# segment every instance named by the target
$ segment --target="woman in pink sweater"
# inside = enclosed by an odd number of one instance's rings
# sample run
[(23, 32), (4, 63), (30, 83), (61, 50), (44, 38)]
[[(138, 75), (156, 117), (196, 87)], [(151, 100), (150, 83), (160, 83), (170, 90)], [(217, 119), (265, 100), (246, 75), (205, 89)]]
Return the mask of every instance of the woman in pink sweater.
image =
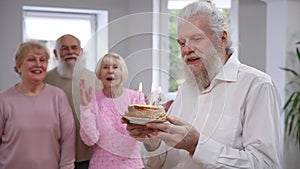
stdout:
[(122, 83), (128, 78), (128, 72), (126, 64), (122, 58), (122, 57), (115, 53), (108, 53), (100, 59), (96, 69), (96, 75), (102, 82), (104, 88), (93, 95), (91, 89), (86, 91), (83, 79), (80, 83), (82, 104), (80, 107), (81, 111), (80, 120), (81, 122), (80, 135), (84, 143), (95, 148), (90, 163), (89, 169), (139, 169), (144, 168), (140, 154), (140, 143), (131, 137), (129, 135), (126, 129), (126, 125), (120, 122), (121, 116), (126, 111), (129, 104), (138, 103), (145, 104), (145, 100), (138, 98), (144, 98), (145, 95), (139, 96), (140, 93), (136, 91), (128, 89), (122, 87)]
[(29, 41), (20, 44), (15, 55), (15, 64), (14, 68), (20, 77), (20, 82), (19, 82), (0, 93), (0, 169), (74, 169), (75, 153), (75, 127), (71, 107), (64, 92), (59, 88), (43, 83), (46, 74), (49, 55), (47, 48), (41, 43), (37, 41)]

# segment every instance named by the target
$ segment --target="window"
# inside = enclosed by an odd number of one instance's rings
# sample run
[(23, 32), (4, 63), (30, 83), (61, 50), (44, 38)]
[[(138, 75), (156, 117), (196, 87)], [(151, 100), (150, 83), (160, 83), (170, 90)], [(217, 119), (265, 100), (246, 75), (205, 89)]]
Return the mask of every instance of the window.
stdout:
[[(93, 36), (99, 28), (107, 24), (107, 11), (83, 10), (77, 9), (55, 8), (42, 7), (24, 6), (23, 9), (23, 41), (27, 40), (32, 39), (38, 40), (44, 43), (48, 48), (51, 56), (50, 57), (48, 67), (48, 71), (56, 66), (56, 59), (52, 51), (54, 48), (56, 39), (64, 34), (72, 34), (79, 38), (81, 42), (81, 45), (84, 49), (83, 56), (90, 56), (88, 57), (84, 57), (84, 66), (93, 71), (98, 59), (99, 54), (96, 48), (89, 47), (88, 43), (97, 44), (97, 38), (93, 38)], [(102, 38), (107, 40), (107, 34), (101, 34), (106, 36)], [(106, 48), (107, 50), (107, 43)]]
[[(183, 80), (183, 75), (184, 77), (183, 71), (178, 71), (183, 69), (183, 65), (181, 63), (180, 49), (178, 45), (176, 40), (177, 32), (177, 17), (179, 12), (183, 7), (184, 6), (196, 0), (169, 0), (168, 2), (168, 6), (169, 22), (168, 26), (169, 38), (169, 74), (171, 75), (169, 79), (169, 83), (168, 90), (170, 96), (173, 92), (177, 92), (178, 88), (179, 85), (182, 84)], [(224, 11), (226, 15), (227, 15), (229, 19), (230, 17), (231, 0), (214, 0), (213, 2), (219, 9)]]

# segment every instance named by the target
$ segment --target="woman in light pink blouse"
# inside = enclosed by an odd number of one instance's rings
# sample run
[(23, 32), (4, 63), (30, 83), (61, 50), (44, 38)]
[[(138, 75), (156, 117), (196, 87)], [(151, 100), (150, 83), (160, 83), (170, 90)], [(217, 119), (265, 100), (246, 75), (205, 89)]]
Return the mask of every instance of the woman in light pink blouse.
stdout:
[(0, 93), (0, 169), (74, 169), (75, 151), (75, 130), (74, 121), (71, 108), (64, 92), (59, 88), (43, 83), (46, 73), (49, 56), (47, 48), (42, 44), (36, 41), (29, 41), (20, 44), (15, 57), (15, 71), (19, 74), (21, 81)]
[[(144, 168), (141, 158), (140, 151), (140, 143), (131, 137), (129, 135), (126, 129), (126, 124), (120, 123), (121, 115), (126, 111), (129, 104), (137, 103), (141, 102), (139, 98), (144, 98), (144, 95), (139, 96), (140, 93), (136, 91), (127, 89), (122, 87), (122, 83), (128, 78), (128, 72), (126, 64), (122, 58), (122, 57), (115, 53), (108, 53), (100, 59), (96, 69), (96, 76), (102, 81), (103, 89), (95, 93), (95, 96), (90, 90), (86, 91), (83, 79), (80, 84), (81, 92), (82, 105), (80, 106), (81, 112), (80, 119), (81, 123), (80, 134), (83, 141), (86, 144), (94, 147), (94, 151), (90, 163), (89, 169), (139, 169)], [(142, 104), (145, 104), (145, 100), (141, 99)]]

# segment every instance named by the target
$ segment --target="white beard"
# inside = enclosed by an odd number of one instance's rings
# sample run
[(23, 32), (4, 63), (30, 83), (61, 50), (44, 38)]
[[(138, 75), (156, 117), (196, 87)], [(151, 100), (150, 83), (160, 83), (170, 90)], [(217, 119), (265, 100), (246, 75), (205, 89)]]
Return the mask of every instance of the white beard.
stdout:
[[(200, 90), (198, 91), (202, 91), (209, 86), (212, 80), (221, 69), (222, 68), (224, 63), (221, 58), (221, 56), (218, 56), (218, 54), (214, 48), (212, 48), (210, 52), (209, 51), (210, 56), (207, 56), (203, 54), (196, 51), (192, 54), (201, 58), (202, 69), (199, 70), (199, 71), (192, 73), (189, 67), (190, 66), (185, 66), (184, 71), (185, 69), (186, 79), (188, 84), (192, 86), (196, 87)], [(186, 58), (186, 57), (187, 56), (183, 57)]]
[(80, 63), (81, 57), (77, 57), (76, 55), (69, 55), (64, 58), (69, 57), (75, 57), (77, 58), (76, 62), (68, 63), (63, 59), (59, 59), (58, 62), (57, 70), (59, 75), (64, 78), (71, 79), (73, 78), (73, 74), (75, 66), (78, 63)]
[(185, 74), (186, 78), (187, 84), (193, 87), (195, 87), (199, 89), (199, 91), (203, 91), (210, 82), (206, 69), (201, 69), (200, 71), (193, 73), (188, 66), (185, 66), (184, 69)]

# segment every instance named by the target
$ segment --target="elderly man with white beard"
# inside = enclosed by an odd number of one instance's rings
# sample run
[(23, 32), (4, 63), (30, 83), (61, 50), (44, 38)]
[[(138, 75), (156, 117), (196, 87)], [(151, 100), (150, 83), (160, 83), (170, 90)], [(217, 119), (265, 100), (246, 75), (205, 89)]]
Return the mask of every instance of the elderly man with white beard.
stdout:
[(56, 45), (54, 51), (53, 49), (54, 54), (58, 61), (58, 65), (47, 73), (47, 75), (44, 81), (49, 84), (56, 86), (64, 90), (67, 96), (73, 111), (74, 118), (76, 123), (76, 150), (75, 169), (88, 169), (89, 163), (92, 153), (92, 148), (85, 145), (80, 138), (79, 130), (80, 128), (79, 119), (80, 115), (80, 111), (79, 107), (80, 103), (80, 96), (79, 83), (80, 79), (84, 79), (86, 83), (87, 87), (91, 87), (91, 89), (99, 90), (101, 87), (101, 82), (96, 78), (95, 73), (88, 70), (89, 69), (84, 68), (81, 62), (83, 49), (81, 47), (80, 40), (76, 37), (70, 34), (65, 34), (56, 40)]
[(161, 169), (199, 169), (214, 168), (275, 169), (280, 169), (279, 151), (280, 143), (280, 119), (281, 103), (279, 94), (275, 85), (270, 76), (260, 71), (239, 62), (238, 58), (231, 46), (230, 31), (226, 16), (211, 3), (199, 0), (192, 3), (183, 8), (179, 14), (178, 35), (177, 41), (180, 46), (182, 58), (186, 66), (186, 81), (181, 86), (174, 102), (169, 110), (166, 123), (148, 123), (144, 126), (131, 123), (123, 118), (122, 122), (127, 124), (127, 129), (131, 136), (144, 143), (142, 154), (146, 168)]

